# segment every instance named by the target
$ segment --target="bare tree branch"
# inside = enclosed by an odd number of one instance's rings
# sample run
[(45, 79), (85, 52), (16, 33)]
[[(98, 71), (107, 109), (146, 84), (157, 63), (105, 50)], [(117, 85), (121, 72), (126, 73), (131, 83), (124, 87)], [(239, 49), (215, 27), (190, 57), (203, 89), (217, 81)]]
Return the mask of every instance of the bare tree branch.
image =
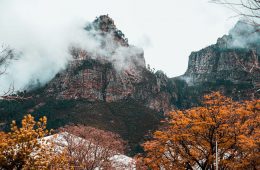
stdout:
[[(103, 169), (113, 169), (113, 161), (111, 158), (115, 155), (120, 154), (124, 152), (124, 142), (117, 134), (110, 132), (101, 130), (91, 127), (80, 125), (72, 126), (74, 125), (68, 125), (60, 129), (60, 133), (64, 135), (60, 139), (55, 141), (56, 144), (64, 149), (62, 152), (67, 153), (67, 157), (70, 165), (75, 167), (79, 167), (90, 170), (94, 170), (98, 168)], [(125, 169), (123, 164), (116, 168)]]
[[(14, 56), (13, 48), (12, 50), (9, 46), (3, 45), (1, 45), (0, 48), (0, 77), (7, 73), (7, 68), (11, 61), (15, 60), (17, 59), (15, 55)], [(0, 99), (9, 100), (21, 100), (30, 99), (31, 97), (31, 96), (29, 97), (21, 96), (14, 94), (15, 92), (14, 82), (13, 84), (12, 82), (7, 90), (8, 91), (0, 92), (4, 94), (0, 94)], [(0, 85), (1, 87), (1, 83)]]
[(258, 0), (211, 0), (210, 2), (226, 6), (232, 10), (240, 16), (247, 20), (250, 23), (254, 25), (258, 28), (259, 28), (260, 26), (259, 20), (260, 18), (260, 1)]
[(14, 59), (14, 56), (11, 49), (7, 46), (2, 45), (0, 48), (0, 75), (4, 74), (6, 71), (6, 69), (8, 65), (10, 60)]

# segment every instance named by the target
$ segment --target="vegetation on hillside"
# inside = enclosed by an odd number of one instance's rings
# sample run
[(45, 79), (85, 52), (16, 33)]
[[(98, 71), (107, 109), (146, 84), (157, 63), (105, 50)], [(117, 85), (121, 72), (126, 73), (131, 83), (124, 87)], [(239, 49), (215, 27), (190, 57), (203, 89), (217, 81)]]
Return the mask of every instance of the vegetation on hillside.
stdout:
[(162, 115), (158, 115), (157, 112), (144, 106), (140, 102), (133, 100), (124, 100), (116, 102), (107, 103), (103, 102), (89, 102), (85, 100), (56, 100), (49, 98), (43, 99), (45, 98), (38, 99), (18, 101), (0, 101), (0, 124), (0, 128), (6, 131), (10, 130), (9, 122), (13, 120), (21, 121), (23, 117), (23, 113), (29, 113), (36, 117), (37, 119), (43, 116), (48, 117), (48, 121), (47, 128), (52, 129), (57, 129), (68, 124), (80, 124), (114, 132), (118, 134), (126, 141), (130, 147), (128, 154), (133, 155), (137, 153), (143, 152), (142, 148), (140, 145), (144, 140), (145, 136), (151, 131), (156, 129), (160, 122)]

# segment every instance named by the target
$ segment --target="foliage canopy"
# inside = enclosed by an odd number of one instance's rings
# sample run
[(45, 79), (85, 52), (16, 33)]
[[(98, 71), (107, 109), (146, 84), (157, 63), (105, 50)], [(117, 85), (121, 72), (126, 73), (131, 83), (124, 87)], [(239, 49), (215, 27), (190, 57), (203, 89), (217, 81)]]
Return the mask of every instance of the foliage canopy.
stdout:
[(216, 141), (218, 145), (217, 153), (219, 169), (255, 169), (260, 168), (260, 100), (247, 101), (241, 102), (235, 102), (230, 98), (223, 96), (218, 92), (215, 92), (204, 96), (203, 106), (197, 107), (182, 111), (179, 110), (171, 112), (168, 119), (166, 120), (167, 126), (163, 129), (155, 132), (152, 140), (145, 143), (144, 148), (147, 154), (143, 161), (152, 169), (159, 169), (163, 167), (166, 169), (194, 169), (198, 168), (203, 169), (215, 169), (216, 149)]

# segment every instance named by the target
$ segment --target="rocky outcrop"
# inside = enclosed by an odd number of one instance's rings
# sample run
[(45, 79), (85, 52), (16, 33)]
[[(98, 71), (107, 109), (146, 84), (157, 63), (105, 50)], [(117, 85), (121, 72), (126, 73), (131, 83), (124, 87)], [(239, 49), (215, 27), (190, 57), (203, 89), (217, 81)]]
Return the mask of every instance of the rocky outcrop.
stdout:
[[(69, 64), (66, 70), (59, 73), (45, 88), (45, 92), (48, 97), (54, 97), (57, 99), (64, 99), (68, 100), (73, 99), (83, 99), (93, 102), (114, 102), (129, 99), (133, 99), (142, 103), (146, 106), (157, 111), (165, 112), (176, 106), (190, 107), (200, 99), (194, 100), (203, 94), (212, 91), (218, 90), (222, 91), (228, 95), (230, 94), (235, 97), (242, 96), (246, 98), (255, 97), (256, 91), (260, 89), (259, 85), (260, 79), (259, 59), (260, 49), (260, 33), (255, 31), (254, 27), (242, 22), (238, 22), (234, 28), (228, 34), (218, 39), (216, 44), (210, 46), (196, 52), (192, 52), (189, 58), (188, 69), (184, 75), (170, 80), (166, 75), (161, 72), (154, 73), (146, 67), (143, 50), (128, 44), (128, 40), (121, 31), (117, 29), (112, 19), (105, 15), (98, 18), (84, 29), (94, 37), (99, 37), (102, 45), (100, 48), (107, 52), (97, 55), (83, 49), (72, 47), (71, 52), (73, 59)], [(187, 101), (193, 101), (189, 105)]]
[(218, 44), (211, 46), (206, 48), (198, 52), (194, 52), (190, 55), (188, 69), (184, 75), (188, 79), (189, 83), (194, 84), (204, 82), (210, 82), (218, 80), (229, 80), (233, 82), (241, 83), (243, 81), (248, 82), (255, 81), (259, 81), (259, 70), (253, 66), (259, 61), (256, 55), (260, 54), (257, 54), (255, 49), (227, 49), (219, 48)]
[(188, 68), (184, 75), (174, 79), (180, 84), (179, 80), (185, 80), (188, 85), (181, 91), (187, 96), (187, 100), (193, 98), (197, 95), (212, 91), (219, 90), (238, 99), (245, 98), (259, 97), (260, 81), (260, 33), (254, 26), (246, 24), (245, 22), (239, 21), (234, 28), (230, 30), (229, 34), (218, 39), (216, 44), (207, 47), (197, 52), (192, 52), (189, 58)]
[(169, 85), (168, 78), (164, 75), (159, 73), (153, 74), (144, 67), (132, 67), (126, 70), (118, 71), (114, 68), (112, 64), (108, 62), (101, 63), (101, 61), (90, 59), (83, 60), (76, 64), (74, 62), (70, 63), (74, 66), (69, 66), (68, 69), (58, 74), (46, 87), (46, 94), (49, 96), (53, 96), (58, 99), (86, 99), (90, 101), (97, 101), (112, 102), (124, 99), (132, 98), (144, 102), (145, 105), (156, 110), (169, 110), (171, 106), (170, 100), (175, 96), (167, 91)]
[(212, 81), (221, 80), (228, 80), (239, 83), (244, 81), (246, 82), (255, 81), (259, 82), (260, 79), (259, 74), (259, 65), (260, 57), (259, 59), (260, 51), (260, 33), (253, 29), (253, 26), (248, 25), (240, 21), (236, 25), (230, 32), (229, 35), (226, 35), (218, 39), (217, 43), (201, 50), (190, 54), (188, 68), (184, 76), (188, 79), (191, 84), (196, 83)]
[[(173, 86), (167, 77), (161, 72), (154, 73), (146, 68), (143, 50), (128, 44), (127, 40), (122, 33), (116, 28), (112, 19), (107, 16), (101, 16), (94, 21), (91, 25), (86, 27), (86, 31), (95, 29), (95, 33), (105, 37), (107, 33), (113, 36), (113, 47), (109, 49), (112, 55), (118, 53), (117, 57), (99, 55), (98, 57), (93, 57), (91, 53), (89, 53), (83, 49), (73, 48), (71, 51), (74, 59), (69, 64), (66, 70), (59, 73), (45, 88), (45, 93), (50, 97), (54, 97), (57, 99), (85, 99), (89, 101), (94, 101), (113, 102), (131, 98), (142, 102), (144, 105), (149, 107), (158, 111), (168, 111), (171, 107), (171, 101), (174, 100), (175, 95), (171, 89)], [(103, 48), (106, 49), (107, 47), (105, 43), (103, 43)]]

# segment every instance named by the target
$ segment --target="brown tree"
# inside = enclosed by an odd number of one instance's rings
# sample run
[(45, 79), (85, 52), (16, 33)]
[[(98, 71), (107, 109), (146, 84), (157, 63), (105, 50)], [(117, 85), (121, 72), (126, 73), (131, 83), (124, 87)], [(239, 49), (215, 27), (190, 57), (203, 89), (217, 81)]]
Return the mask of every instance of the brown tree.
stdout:
[(174, 111), (169, 114), (169, 118), (165, 121), (169, 124), (163, 129), (154, 133), (152, 140), (145, 143), (144, 148), (146, 152), (145, 162), (150, 168), (155, 169), (165, 168), (166, 170), (177, 169), (215, 169), (217, 163), (219, 169), (260, 169), (260, 100), (238, 102), (232, 101), (232, 99), (221, 95), (218, 91), (209, 95), (204, 96), (203, 106), (197, 107), (182, 111)]
[[(68, 162), (70, 166), (83, 168), (87, 170), (93, 170), (97, 168), (104, 169), (112, 169), (113, 160), (111, 158), (116, 155), (120, 154), (124, 152), (124, 143), (122, 139), (117, 134), (110, 132), (101, 130), (91, 127), (80, 125), (69, 125), (62, 128), (60, 128), (60, 139), (55, 140), (55, 144), (61, 147), (63, 151), (61, 152), (66, 153)], [(116, 165), (119, 166), (124, 166), (122, 165)]]

